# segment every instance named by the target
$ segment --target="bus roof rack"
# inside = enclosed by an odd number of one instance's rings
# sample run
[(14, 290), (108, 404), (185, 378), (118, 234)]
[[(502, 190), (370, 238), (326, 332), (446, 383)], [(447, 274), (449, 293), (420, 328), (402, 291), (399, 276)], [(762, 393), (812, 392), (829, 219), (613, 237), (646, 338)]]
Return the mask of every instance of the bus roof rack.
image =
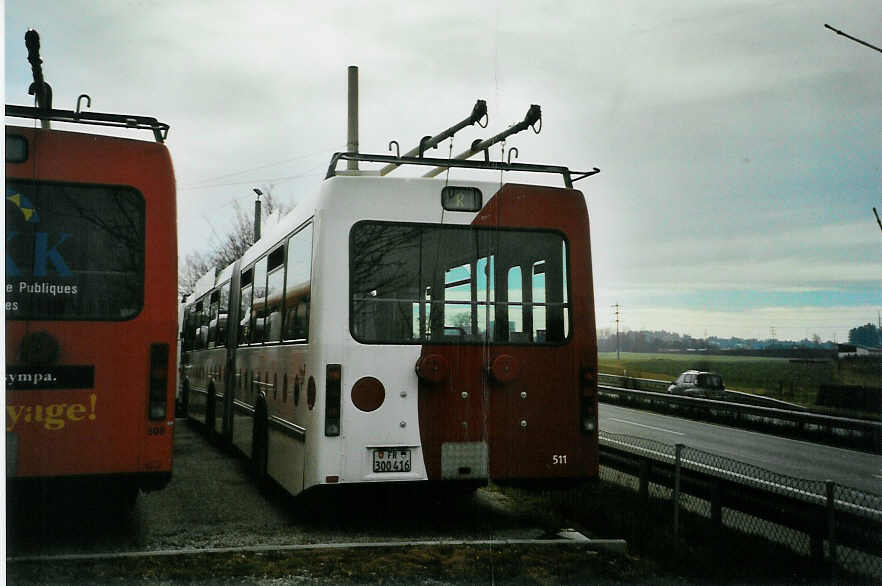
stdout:
[(59, 110), (6, 104), (5, 115), (10, 117), (27, 118), (45, 121), (53, 121), (138, 129), (147, 129), (152, 131), (157, 142), (163, 143), (167, 137), (170, 126), (152, 117), (122, 114), (115, 114), (81, 111)]
[(361, 161), (400, 165), (415, 165), (448, 168), (454, 167), (458, 168), (558, 174), (562, 175), (566, 188), (572, 188), (574, 182), (598, 173), (601, 171), (596, 167), (589, 171), (572, 171), (568, 167), (538, 164), (518, 163), (499, 161), (459, 159), (445, 159), (421, 157), (397, 156), (347, 152), (336, 152), (332, 157), (325, 179), (337, 176), (337, 165), (340, 160), (353, 161)]

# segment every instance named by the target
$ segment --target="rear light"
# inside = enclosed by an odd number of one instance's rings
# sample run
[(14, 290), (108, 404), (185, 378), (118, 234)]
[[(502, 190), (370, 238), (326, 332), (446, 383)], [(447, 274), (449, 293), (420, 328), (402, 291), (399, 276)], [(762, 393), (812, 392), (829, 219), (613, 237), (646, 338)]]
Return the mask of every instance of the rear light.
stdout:
[(169, 359), (169, 345), (165, 343), (153, 343), (150, 348), (149, 380), (148, 395), (148, 419), (153, 420), (162, 420), (166, 418), (167, 408), (168, 371)]
[(337, 364), (328, 364), (326, 368), (326, 383), (325, 428), (325, 435), (331, 437), (340, 435), (341, 381), (341, 365)]
[(593, 370), (582, 366), (580, 380), (580, 429), (582, 433), (589, 434), (595, 434), (597, 427), (597, 399), (596, 378)]
[(449, 376), (449, 365), (446, 359), (440, 354), (430, 354), (417, 359), (415, 366), (415, 371), (418, 377), (424, 382), (434, 384), (442, 382)]

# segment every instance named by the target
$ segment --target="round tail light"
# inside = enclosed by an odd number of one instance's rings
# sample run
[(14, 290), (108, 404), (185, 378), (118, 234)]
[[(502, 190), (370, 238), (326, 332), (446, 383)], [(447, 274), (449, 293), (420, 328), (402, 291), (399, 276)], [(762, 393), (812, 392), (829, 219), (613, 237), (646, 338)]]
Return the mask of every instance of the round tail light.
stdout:
[(445, 380), (449, 374), (449, 365), (447, 360), (440, 354), (429, 354), (419, 358), (415, 366), (415, 370), (419, 378), (429, 383), (439, 383)]
[(490, 371), (493, 378), (500, 383), (505, 384), (516, 380), (520, 374), (520, 364), (513, 356), (506, 354), (501, 354), (494, 359), (491, 364)]
[(355, 384), (352, 389), (351, 398), (354, 405), (360, 410), (366, 412), (371, 412), (376, 410), (383, 404), (385, 397), (385, 390), (383, 384), (377, 379), (373, 377), (361, 377)]

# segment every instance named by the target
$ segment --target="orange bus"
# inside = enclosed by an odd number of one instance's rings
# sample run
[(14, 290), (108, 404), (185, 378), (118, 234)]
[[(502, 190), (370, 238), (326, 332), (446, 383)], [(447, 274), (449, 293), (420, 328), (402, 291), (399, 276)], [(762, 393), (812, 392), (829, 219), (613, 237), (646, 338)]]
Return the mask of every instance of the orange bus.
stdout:
[[(163, 142), (169, 126), (147, 117), (67, 111), (6, 105), (6, 117), (33, 118), (33, 126), (6, 126), (5, 290), (6, 380), (6, 479), (99, 478), (132, 503), (140, 490), (162, 489), (171, 478), (176, 372), (177, 259), (175, 182), (170, 154)], [(54, 121), (151, 129), (156, 142), (45, 128)]]

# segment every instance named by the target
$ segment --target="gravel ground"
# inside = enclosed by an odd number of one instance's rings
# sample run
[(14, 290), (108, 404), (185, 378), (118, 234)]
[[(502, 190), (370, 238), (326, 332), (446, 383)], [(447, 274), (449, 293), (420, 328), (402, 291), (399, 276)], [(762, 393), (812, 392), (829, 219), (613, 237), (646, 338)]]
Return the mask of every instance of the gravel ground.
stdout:
[(179, 422), (176, 431), (173, 481), (164, 490), (141, 495), (130, 513), (112, 503), (112, 491), (97, 485), (73, 492), (51, 493), (41, 489), (10, 500), (9, 554), (13, 556), (48, 555), (262, 545), (448, 539), (520, 539), (538, 537), (553, 527), (558, 520), (519, 508), (512, 499), (494, 491), (480, 490), (473, 494), (442, 498), (411, 486), (389, 491), (372, 490), (361, 487), (339, 487), (296, 500), (274, 487), (259, 489), (248, 475), (246, 462), (211, 444), (190, 425)]
[(212, 445), (190, 425), (179, 422), (176, 429), (174, 478), (165, 490), (140, 496), (132, 512), (114, 504), (112, 491), (100, 486), (58, 495), (41, 489), (8, 499), (8, 577), (11, 583), (185, 583), (200, 584), (397, 583), (401, 584), (494, 583), (522, 584), (656, 582), (661, 578), (649, 562), (592, 550), (586, 545), (445, 545), (418, 547), (323, 548), (277, 552), (231, 551), (192, 553), (187, 555), (118, 558), (26, 561), (27, 556), (45, 556), (309, 544), (369, 544), (393, 542), (533, 539), (547, 537), (570, 524), (552, 512), (492, 489), (482, 489), (473, 494), (443, 497), (412, 487), (389, 491), (342, 488), (295, 500), (276, 488), (258, 489), (249, 477), (245, 462)]

